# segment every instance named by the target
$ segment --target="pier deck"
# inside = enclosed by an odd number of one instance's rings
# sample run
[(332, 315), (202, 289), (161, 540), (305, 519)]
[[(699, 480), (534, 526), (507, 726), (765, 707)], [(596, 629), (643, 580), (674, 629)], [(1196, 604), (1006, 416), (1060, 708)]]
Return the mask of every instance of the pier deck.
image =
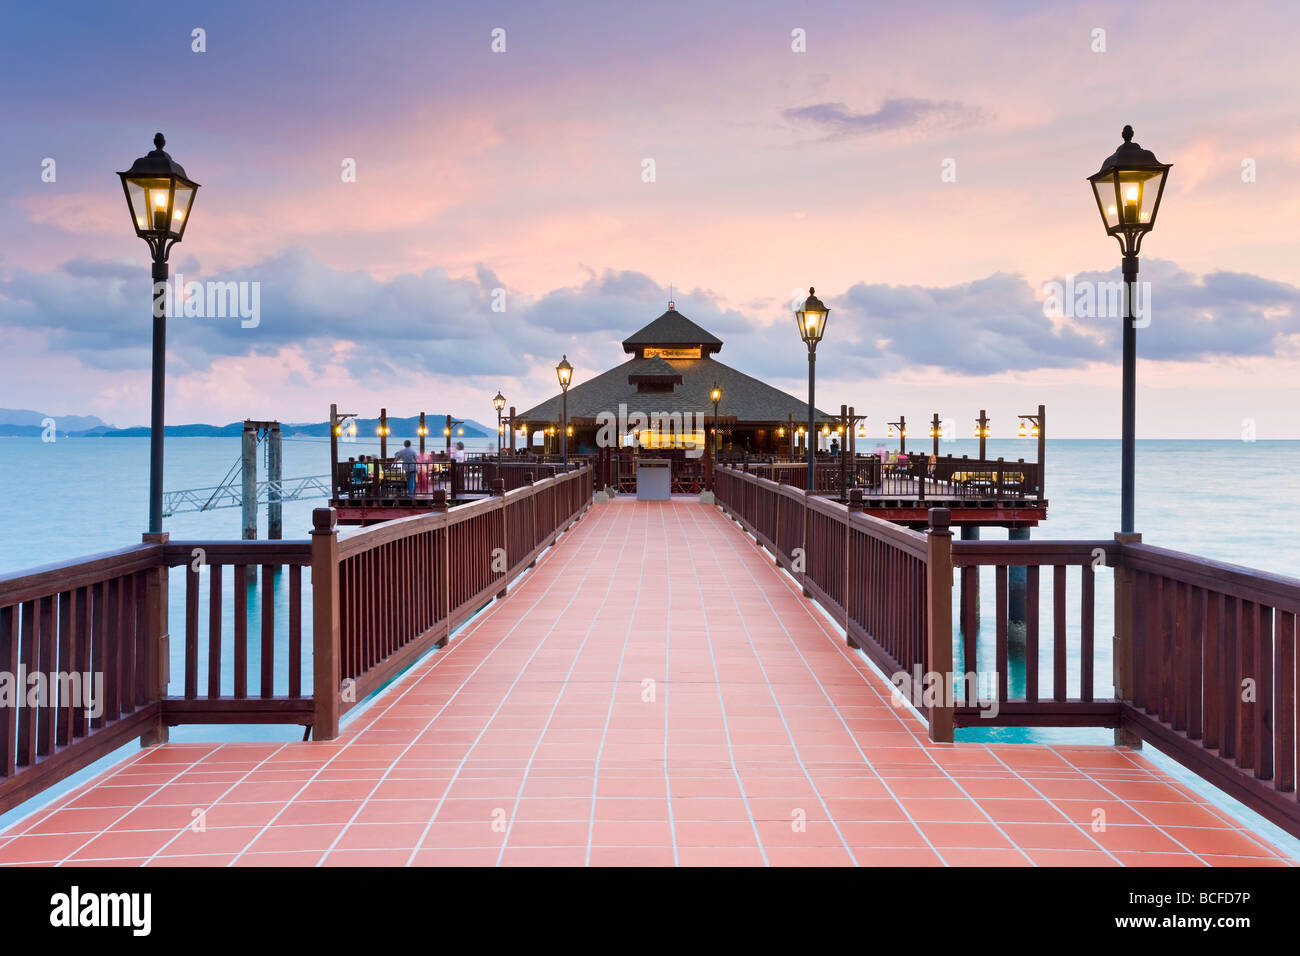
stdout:
[(1287, 856), (1133, 751), (1103, 746), (931, 744), (920, 720), (890, 704), (892, 690), (760, 549), (717, 509), (689, 501), (639, 502), (621, 499), (592, 509), (510, 591), (353, 719), (334, 741), (305, 743), (169, 744), (145, 750), (0, 834), (0, 863), (159, 865), (786, 865), (1290, 865)]

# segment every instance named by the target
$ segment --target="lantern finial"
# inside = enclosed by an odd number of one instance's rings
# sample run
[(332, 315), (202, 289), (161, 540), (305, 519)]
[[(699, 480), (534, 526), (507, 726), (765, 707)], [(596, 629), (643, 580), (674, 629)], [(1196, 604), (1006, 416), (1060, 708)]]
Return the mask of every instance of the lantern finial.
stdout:
[(162, 149), (165, 144), (165, 140), (164, 136), (161, 132), (157, 132), (153, 140), (156, 149)]
[(1125, 125), (1122, 131), (1122, 137), (1126, 143), (1132, 141), (1134, 134), (1133, 128), (1129, 125)]

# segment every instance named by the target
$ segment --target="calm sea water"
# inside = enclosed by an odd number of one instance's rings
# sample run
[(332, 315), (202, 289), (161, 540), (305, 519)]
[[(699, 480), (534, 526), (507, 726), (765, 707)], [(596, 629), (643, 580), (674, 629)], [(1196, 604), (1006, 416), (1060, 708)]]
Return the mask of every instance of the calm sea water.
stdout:
[[(1300, 441), (1140, 441), (1137, 445), (1137, 527), (1148, 543), (1300, 578), (1300, 504), (1291, 492), (1300, 469)], [(62, 439), (51, 444), (34, 439), (0, 438), (0, 473), (9, 477), (9, 493), (0, 495), (0, 575), (136, 544), (147, 521), (148, 439)], [(1110, 440), (1054, 440), (1047, 443), (1046, 491), (1050, 502), (1048, 520), (1031, 533), (1035, 539), (1104, 539), (1119, 528), (1119, 442)], [(169, 491), (217, 485), (240, 456), (239, 438), (173, 438), (167, 440), (165, 486)], [(173, 539), (239, 539), (240, 509), (180, 513), (164, 520)], [(1096, 596), (1097, 694), (1110, 694), (1111, 574), (1098, 571)], [(329, 440), (284, 438), (283, 471), (286, 479), (328, 472)], [(174, 728), (172, 739), (299, 739), (296, 728)], [(962, 738), (1104, 742), (1109, 736), (1095, 731), (972, 730)], [(183, 673), (183, 573), (171, 574), (173, 694)], [(284, 538), (306, 538), (316, 499), (284, 503)], [(992, 657), (992, 569), (984, 570), (981, 585), (989, 611), (982, 616), (979, 641), (981, 670)], [(989, 440), (988, 453), (1011, 460), (1035, 455), (1031, 440)], [(1051, 575), (1042, 575), (1040, 638), (1046, 649), (1051, 636)], [(249, 668), (256, 682), (259, 620), (250, 597)], [(1070, 631), (1069, 687), (1078, 690), (1078, 627)], [(271, 581), (279, 620), (287, 620), (287, 581)], [(978, 454), (976, 440), (941, 443), (943, 454)], [(375, 454), (379, 444), (360, 441), (343, 447), (342, 455)], [(1078, 600), (1078, 572), (1071, 570), (1066, 590), (1072, 608)], [(1013, 667), (1011, 693), (1024, 687), (1023, 661)], [(1043, 692), (1051, 686), (1050, 666), (1039, 671)], [(984, 529), (984, 540), (1006, 538), (1002, 529)], [(494, 447), (490, 441), (466, 444), (470, 452)], [(265, 511), (259, 517), (259, 537), (266, 537)], [(283, 685), (286, 661), (278, 660), (276, 670)], [(304, 687), (310, 687), (310, 663), (304, 670)], [(310, 614), (310, 599), (304, 593), (304, 612)], [(227, 606), (226, 634), (232, 630)]]

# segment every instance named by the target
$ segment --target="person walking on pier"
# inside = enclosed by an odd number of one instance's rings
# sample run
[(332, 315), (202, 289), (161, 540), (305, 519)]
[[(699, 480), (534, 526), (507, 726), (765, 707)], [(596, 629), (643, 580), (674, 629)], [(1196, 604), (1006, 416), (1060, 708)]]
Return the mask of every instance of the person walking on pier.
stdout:
[(400, 463), (405, 473), (408, 496), (414, 496), (415, 492), (416, 476), (418, 455), (412, 447), (410, 439), (404, 441), (404, 446), (395, 453), (394, 460)]

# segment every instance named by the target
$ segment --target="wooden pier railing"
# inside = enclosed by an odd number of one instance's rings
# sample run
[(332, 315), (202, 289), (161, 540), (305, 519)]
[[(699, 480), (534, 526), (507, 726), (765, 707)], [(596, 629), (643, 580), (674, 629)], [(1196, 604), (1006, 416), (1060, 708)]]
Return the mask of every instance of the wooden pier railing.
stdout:
[[(873, 500), (903, 497), (935, 500), (948, 499), (960, 500), (971, 499), (1041, 500), (1042, 482), (1040, 464), (1033, 462), (942, 456), (933, 461), (925, 454), (910, 455), (905, 463), (886, 463), (877, 455), (823, 456), (815, 464), (815, 492), (836, 495), (843, 489), (860, 488), (868, 505), (874, 504)], [(808, 463), (804, 461), (771, 459), (746, 461), (739, 466), (745, 473), (806, 489)]]
[[(491, 494), (496, 480), (503, 480), (507, 491), (523, 487), (530, 481), (563, 473), (563, 463), (504, 460), (500, 462), (479, 458), (463, 462), (440, 460), (408, 464), (391, 458), (381, 459), (375, 456), (363, 463), (350, 461), (335, 463), (334, 486), (334, 501), (359, 504), (375, 503), (386, 504), (429, 502), (436, 492), (444, 492), (453, 500), (468, 496), (486, 496)], [(583, 463), (574, 461), (570, 469), (577, 469)]]
[[(1300, 836), (1300, 805), (1297, 801), (1296, 615), (1300, 612), (1300, 581), (1144, 545), (1136, 535), (1093, 541), (952, 541), (946, 508), (933, 508), (924, 535), (857, 513), (861, 498), (854, 492), (847, 506), (725, 466), (715, 477), (716, 501), (844, 625), (849, 645), (858, 646), (905, 692), (911, 690), (934, 741), (953, 741), (955, 726), (1109, 727), (1150, 743), (1276, 824)], [(1097, 639), (1097, 570), (1113, 571), (1114, 641)], [(993, 568), (993, 659), (980, 648), (980, 589), (980, 568)], [(915, 678), (936, 676), (943, 692), (933, 699), (919, 694)], [(1043, 578), (1051, 580), (1050, 629), (1041, 633)], [(1096, 674), (1108, 643), (1113, 651), (1113, 679)], [(1077, 654), (1077, 677), (1070, 679), (1072, 650)], [(1024, 680), (1012, 682), (1013, 658)], [(1078, 586), (1079, 601), (1066, 599), (1071, 586)]]
[[(167, 535), (148, 536), (141, 545), (65, 564), (0, 577), (0, 812), (10, 809), (138, 737), (148, 744), (165, 740), (168, 726), (197, 723), (297, 723), (309, 728), (317, 740), (337, 736), (339, 718), (492, 599), (591, 504), (592, 469), (585, 467), (508, 490), (498, 478), (493, 497), (469, 505), (380, 524), (340, 538), (332, 509), (317, 509), (310, 541), (170, 541)], [(184, 642), (177, 694), (169, 694), (171, 636)], [(184, 569), (184, 607), (168, 608), (170, 568)]]

